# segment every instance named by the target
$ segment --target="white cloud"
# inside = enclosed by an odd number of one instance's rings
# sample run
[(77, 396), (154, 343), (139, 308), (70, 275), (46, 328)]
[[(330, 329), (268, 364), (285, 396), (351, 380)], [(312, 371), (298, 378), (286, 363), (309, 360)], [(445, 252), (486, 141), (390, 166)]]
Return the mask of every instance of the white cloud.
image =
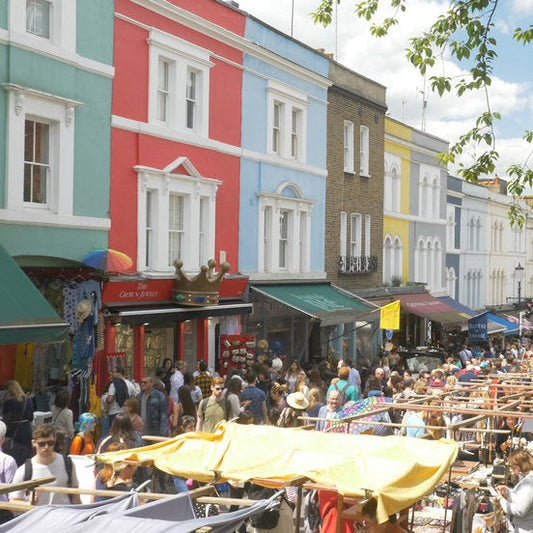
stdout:
[(511, 10), (516, 11), (522, 15), (533, 15), (533, 0), (511, 0)]

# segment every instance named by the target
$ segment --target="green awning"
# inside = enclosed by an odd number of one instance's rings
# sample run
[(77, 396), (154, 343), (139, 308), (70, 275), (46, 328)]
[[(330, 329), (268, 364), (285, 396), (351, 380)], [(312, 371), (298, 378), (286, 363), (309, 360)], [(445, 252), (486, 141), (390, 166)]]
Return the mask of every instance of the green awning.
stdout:
[(0, 345), (4, 345), (29, 342), (43, 342), (57, 340), (66, 337), (68, 324), (60, 318), (52, 307), (11, 257), (2, 245), (0, 245)]
[(252, 289), (258, 292), (300, 312), (320, 321), (323, 326), (359, 321), (367, 321), (379, 318), (379, 313), (373, 313), (377, 308), (327, 283), (319, 284), (289, 284), (267, 285), (254, 285)]

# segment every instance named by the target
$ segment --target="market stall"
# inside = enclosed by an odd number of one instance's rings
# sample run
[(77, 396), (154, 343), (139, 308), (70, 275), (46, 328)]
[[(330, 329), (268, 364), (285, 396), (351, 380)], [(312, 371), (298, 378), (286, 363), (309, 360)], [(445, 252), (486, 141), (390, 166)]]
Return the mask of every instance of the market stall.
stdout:
[(280, 428), (269, 426), (241, 425), (221, 422), (215, 434), (197, 432), (184, 434), (164, 442), (133, 450), (104, 454), (98, 458), (105, 462), (132, 460), (144, 464), (150, 464), (167, 473), (206, 482), (212, 481), (216, 477), (221, 481), (229, 480), (242, 481), (261, 479), (261, 484), (275, 486), (280, 482), (301, 476), (344, 495), (362, 498), (369, 493), (378, 501), (377, 515), (380, 521), (386, 521), (390, 515), (408, 507), (430, 493), (445, 474), (457, 455), (458, 445), (451, 441), (428, 441), (395, 436), (384, 438), (366, 435), (333, 434)]

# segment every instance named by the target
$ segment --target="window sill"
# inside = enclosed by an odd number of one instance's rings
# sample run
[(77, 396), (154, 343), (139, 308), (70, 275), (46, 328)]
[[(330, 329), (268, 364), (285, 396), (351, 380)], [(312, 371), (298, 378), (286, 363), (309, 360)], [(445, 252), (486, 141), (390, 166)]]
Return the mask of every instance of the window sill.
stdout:
[(355, 170), (353, 169), (350, 170), (345, 168), (344, 170), (344, 174), (347, 174), (351, 176), (351, 177), (355, 176)]
[(0, 209), (0, 223), (40, 226), (59, 227), (64, 227), (80, 229), (91, 229), (108, 231), (111, 226), (111, 222), (109, 218), (102, 218), (83, 216), (79, 216), (53, 213), (47, 210), (37, 209), (20, 209), (15, 211), (3, 209)]
[(364, 178), (371, 178), (371, 175), (369, 174), (361, 173), (360, 171), (359, 176), (359, 177)]

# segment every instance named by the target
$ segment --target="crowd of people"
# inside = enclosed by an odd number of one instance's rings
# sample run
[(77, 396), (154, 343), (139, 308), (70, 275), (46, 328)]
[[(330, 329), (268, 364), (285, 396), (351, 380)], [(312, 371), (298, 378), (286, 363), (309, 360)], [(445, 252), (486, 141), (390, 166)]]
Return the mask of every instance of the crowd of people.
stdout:
[[(514, 488), (500, 487), (499, 492), (503, 507), (515, 517), (525, 516), (524, 520), (533, 522), (533, 492), (531, 488), (531, 433), (518, 414), (497, 420), (498, 427), (508, 429), (509, 433), (501, 433), (487, 440), (479, 430), (481, 422), (476, 422), (476, 432), (451, 433), (450, 428), (459, 420), (461, 407), (491, 405), (495, 398), (491, 388), (466, 392), (465, 386), (490, 375), (526, 372), (533, 361), (532, 351), (511, 347), (501, 354), (490, 345), (478, 353), (465, 345), (437, 368), (421, 368), (416, 372), (410, 371), (394, 350), (385, 353), (371, 365), (330, 358), (303, 365), (297, 360), (281, 355), (264, 356), (243, 375), (236, 368), (230, 368), (225, 376), (211, 375), (204, 360), (199, 361), (195, 372), (188, 371), (185, 362), (166, 359), (154, 376), (144, 376), (137, 386), (128, 380), (122, 367), (115, 367), (109, 384), (101, 399), (101, 413), (82, 413), (75, 424), (67, 390), (58, 390), (53, 404), (51, 424), (39, 425), (32, 430), (33, 402), (14, 379), (5, 384), (6, 395), (0, 432), (3, 452), (0, 456), (0, 481), (7, 483), (27, 480), (33, 476), (54, 475), (57, 485), (76, 486), (77, 480), (65, 458), (68, 454), (87, 455), (142, 446), (150, 436), (171, 437), (190, 431), (214, 432), (222, 419), (287, 428), (310, 426), (319, 431), (327, 431), (331, 420), (338, 420), (346, 407), (367, 398), (384, 397), (401, 404), (415, 397), (427, 399), (425, 410), (392, 409), (389, 422), (382, 428), (371, 428), (369, 432), (382, 435), (397, 433), (411, 437), (438, 438), (445, 437), (468, 441), (470, 446), (465, 452), (480, 460), (479, 449), (492, 447), (494, 457), (508, 460), (523, 477)], [(95, 472), (95, 487), (126, 491), (147, 479), (146, 469), (122, 462), (115, 465), (107, 465)], [(159, 475), (160, 490), (166, 490), (169, 483), (178, 492), (190, 489), (186, 479)], [(35, 503), (69, 503), (63, 494), (48, 493)], [(286, 500), (290, 509), (296, 504), (296, 492), (287, 489)], [(402, 531), (392, 518), (388, 529), (367, 529), (371, 531)], [(10, 495), (13, 500), (25, 500), (28, 496), (19, 492)], [(0, 520), (9, 519), (9, 513), (0, 513)], [(455, 396), (447, 396), (441, 392), (457, 392)], [(372, 523), (370, 511), (367, 523)], [(530, 498), (523, 495), (530, 490)]]

